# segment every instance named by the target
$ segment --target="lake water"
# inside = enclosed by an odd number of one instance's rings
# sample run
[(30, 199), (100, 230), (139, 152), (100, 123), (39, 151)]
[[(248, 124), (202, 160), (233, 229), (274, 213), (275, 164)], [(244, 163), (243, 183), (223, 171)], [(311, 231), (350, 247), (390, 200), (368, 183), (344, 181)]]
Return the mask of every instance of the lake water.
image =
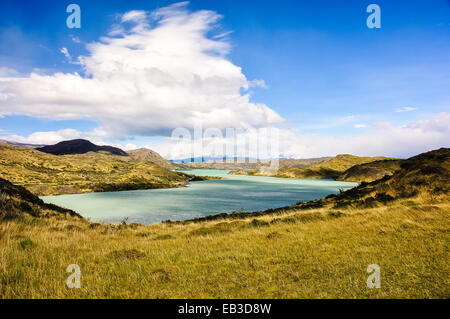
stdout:
[(54, 204), (74, 210), (92, 221), (117, 223), (128, 217), (128, 223), (152, 224), (168, 220), (179, 221), (221, 213), (230, 213), (236, 211), (252, 212), (292, 205), (300, 201), (308, 201), (323, 198), (330, 194), (339, 193), (339, 189), (349, 189), (356, 186), (356, 183), (340, 182), (331, 180), (287, 179), (269, 177), (234, 175), (227, 175), (229, 171), (225, 170), (193, 170), (186, 173), (202, 176), (216, 176), (225, 178), (221, 180), (214, 180), (191, 183), (188, 187), (172, 189), (145, 190), (103, 193), (94, 193), (71, 195), (47, 196), (41, 197), (45, 202)]

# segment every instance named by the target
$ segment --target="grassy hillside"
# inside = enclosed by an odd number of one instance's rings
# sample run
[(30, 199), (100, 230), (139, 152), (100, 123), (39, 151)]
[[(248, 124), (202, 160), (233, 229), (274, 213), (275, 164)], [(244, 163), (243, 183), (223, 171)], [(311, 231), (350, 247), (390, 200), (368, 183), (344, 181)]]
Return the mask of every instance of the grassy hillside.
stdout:
[(369, 183), (363, 182), (359, 186), (338, 195), (331, 195), (324, 199), (309, 203), (300, 203), (295, 206), (300, 208), (309, 207), (330, 207), (338, 209), (347, 207), (354, 208), (372, 208), (382, 206), (388, 203), (403, 200), (414, 199), (432, 202), (439, 199), (449, 203), (450, 187), (450, 149), (444, 148), (439, 150), (418, 155), (409, 159), (401, 161), (400, 168), (391, 175)]
[(100, 152), (96, 153), (91, 152), (86, 154), (58, 156), (41, 152), (33, 149), (28, 149), (0, 144), (0, 177), (8, 180), (15, 184), (25, 187), (34, 193), (40, 195), (47, 195), (92, 192), (139, 189), (177, 187), (186, 185), (193, 177), (180, 173), (173, 172), (152, 163), (138, 161), (129, 156), (118, 156)]
[[(100, 224), (63, 214), (54, 214), (45, 218), (32, 216), (26, 213), (0, 223), (0, 298), (275, 298), (450, 298), (449, 258), (450, 226), (449, 182), (450, 158), (448, 148), (406, 160), (398, 171), (391, 176), (323, 200), (254, 214), (238, 214), (180, 223), (169, 223), (149, 226)], [(79, 264), (82, 274), (82, 289), (67, 289), (65, 283), (68, 276), (66, 269), (69, 264)], [(367, 265), (376, 264), (381, 267), (381, 289), (370, 289), (366, 287)]]
[(150, 162), (169, 170), (185, 170), (189, 168), (182, 164), (174, 163), (165, 159), (160, 155), (156, 152), (152, 150), (143, 148), (137, 150), (127, 151), (128, 155), (132, 157), (134, 160), (144, 162)]
[(6, 221), (24, 217), (25, 214), (34, 217), (58, 217), (62, 218), (73, 217), (82, 218), (77, 213), (71, 210), (59, 207), (55, 205), (44, 203), (41, 199), (24, 188), (20, 186), (15, 185), (8, 181), (0, 178), (0, 221)]
[(339, 175), (337, 179), (342, 181), (365, 182), (371, 182), (382, 178), (387, 175), (390, 176), (399, 169), (402, 162), (402, 160), (382, 160), (378, 161), (356, 165), (350, 168), (343, 173)]
[(322, 163), (324, 162), (332, 159), (332, 157), (320, 157), (322, 158), (301, 159), (292, 159), (280, 160), (279, 162), (280, 168), (287, 168), (285, 169), (292, 168), (307, 168), (313, 165)]
[[(279, 171), (274, 174), (269, 171), (266, 172), (265, 167), (258, 167), (251, 170), (236, 169), (229, 174), (241, 174), (265, 176), (272, 176), (284, 178), (330, 179), (359, 182), (364, 181), (372, 181), (380, 178), (386, 175), (391, 175), (399, 165), (387, 161), (392, 160), (384, 157), (361, 157), (350, 155), (339, 155), (335, 157), (328, 157), (312, 159), (288, 160), (280, 160)], [(381, 162), (375, 165), (368, 165), (374, 162)], [(359, 168), (351, 169), (360, 165), (366, 165)]]

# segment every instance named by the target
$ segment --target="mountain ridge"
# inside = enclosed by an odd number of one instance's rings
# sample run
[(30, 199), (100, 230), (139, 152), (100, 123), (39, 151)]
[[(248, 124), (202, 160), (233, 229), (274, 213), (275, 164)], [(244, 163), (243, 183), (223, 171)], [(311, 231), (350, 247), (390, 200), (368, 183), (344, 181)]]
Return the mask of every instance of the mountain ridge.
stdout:
[(74, 139), (60, 142), (54, 145), (48, 145), (43, 147), (35, 148), (39, 151), (50, 154), (57, 155), (66, 155), (81, 154), (85, 154), (89, 152), (99, 152), (103, 151), (114, 155), (125, 156), (129, 156), (126, 152), (119, 148), (110, 146), (101, 146), (94, 144), (88, 140), (82, 139)]

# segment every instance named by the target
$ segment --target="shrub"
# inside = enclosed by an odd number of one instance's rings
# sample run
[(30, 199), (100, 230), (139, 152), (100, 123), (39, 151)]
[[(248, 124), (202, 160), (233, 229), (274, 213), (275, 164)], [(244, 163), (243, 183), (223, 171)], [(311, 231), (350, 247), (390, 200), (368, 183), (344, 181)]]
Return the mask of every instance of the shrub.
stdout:
[(24, 250), (28, 248), (33, 248), (37, 246), (31, 239), (27, 238), (19, 242), (19, 247)]
[(363, 207), (369, 208), (373, 208), (377, 206), (376, 199), (372, 197), (369, 197), (365, 199), (363, 205), (365, 206)]
[(3, 207), (4, 203), (5, 205), (7, 200), (7, 196), (4, 192), (0, 191), (0, 208)]
[(376, 200), (385, 204), (388, 202), (393, 201), (394, 199), (393, 197), (385, 193), (378, 193), (375, 197)]
[(261, 220), (257, 219), (253, 219), (250, 223), (251, 226), (253, 227), (257, 227), (268, 226), (269, 224), (268, 222)]
[(110, 255), (110, 257), (118, 259), (137, 259), (142, 258), (146, 256), (145, 253), (142, 252), (135, 249), (122, 249), (124, 250), (119, 250), (113, 251)]
[(154, 238), (154, 240), (167, 240), (174, 239), (175, 237), (171, 235), (167, 234), (165, 235), (160, 235)]
[(332, 211), (328, 213), (328, 217), (329, 216), (333, 218), (340, 218), (346, 215), (340, 211)]

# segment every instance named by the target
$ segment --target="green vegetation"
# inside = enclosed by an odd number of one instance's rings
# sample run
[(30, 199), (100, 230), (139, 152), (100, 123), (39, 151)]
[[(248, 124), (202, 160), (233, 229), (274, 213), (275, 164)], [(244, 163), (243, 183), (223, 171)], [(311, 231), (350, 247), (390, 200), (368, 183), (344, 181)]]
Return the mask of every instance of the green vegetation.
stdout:
[(340, 175), (353, 166), (386, 159), (383, 157), (361, 157), (350, 155), (339, 155), (331, 159), (320, 163), (314, 164), (306, 168), (300, 168), (296, 167), (290, 168), (281, 168), (275, 176), (279, 177), (300, 178), (310, 178), (339, 179)]
[(54, 216), (59, 217), (68, 217), (68, 216), (80, 218), (82, 217), (75, 212), (52, 204), (44, 203), (41, 199), (24, 188), (13, 184), (1, 178), (0, 179), (0, 221), (11, 220), (18, 218), (26, 214), (35, 217), (50, 217)]
[(229, 173), (235, 175), (248, 175), (271, 176), (283, 178), (332, 179), (344, 181), (361, 182), (370, 182), (381, 178), (387, 175), (391, 175), (399, 168), (401, 160), (390, 159), (383, 157), (361, 157), (350, 155), (339, 155), (333, 158), (324, 158), (297, 160), (281, 160), (279, 170), (275, 173), (263, 166), (256, 168), (258, 169), (248, 170), (237, 169)]
[[(393, 175), (315, 202), (299, 203), (291, 207), (250, 214), (241, 213), (214, 216), (190, 221), (146, 226), (123, 223), (119, 225), (95, 223), (30, 202), (37, 199), (26, 191), (5, 181), (1, 184), (2, 212), (10, 201), (27, 203), (37, 214), (21, 211), (0, 221), (0, 298), (7, 298), (446, 298), (450, 297), (449, 258), (450, 210), (448, 185), (450, 180), (450, 149), (442, 149), (405, 160)], [(70, 263), (79, 265), (82, 272), (82, 289), (68, 289), (65, 284), (68, 274), (65, 270)], [(371, 264), (381, 265), (381, 289), (368, 289), (366, 267)]]
[(51, 195), (77, 193), (161, 188), (181, 187), (187, 185), (189, 181), (199, 178), (188, 175), (171, 171), (148, 161), (140, 161), (130, 156), (124, 156), (112, 155), (106, 152), (92, 152), (84, 154), (58, 156), (41, 152), (36, 150), (0, 144), (0, 177), (8, 180), (15, 184), (25, 187), (34, 193), (40, 195)]
[(390, 176), (396, 171), (400, 168), (401, 160), (382, 160), (353, 166), (347, 170), (343, 173), (339, 175), (338, 179), (343, 181), (366, 182), (371, 182), (382, 178), (387, 175)]

